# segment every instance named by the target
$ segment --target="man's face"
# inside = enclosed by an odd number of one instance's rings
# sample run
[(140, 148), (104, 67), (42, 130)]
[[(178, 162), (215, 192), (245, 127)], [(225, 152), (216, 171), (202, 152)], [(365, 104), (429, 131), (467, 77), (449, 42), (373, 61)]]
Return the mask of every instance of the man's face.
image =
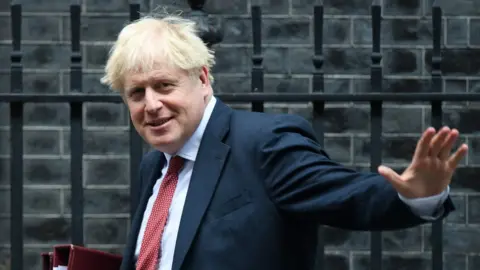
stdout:
[(131, 119), (138, 133), (152, 146), (160, 151), (172, 154), (178, 151), (195, 131), (200, 122), (212, 90), (208, 78), (208, 71), (205, 67), (197, 76), (191, 76), (185, 71), (179, 69), (168, 67), (160, 67), (152, 72), (131, 74), (125, 77), (125, 90), (123, 97), (129, 109)]

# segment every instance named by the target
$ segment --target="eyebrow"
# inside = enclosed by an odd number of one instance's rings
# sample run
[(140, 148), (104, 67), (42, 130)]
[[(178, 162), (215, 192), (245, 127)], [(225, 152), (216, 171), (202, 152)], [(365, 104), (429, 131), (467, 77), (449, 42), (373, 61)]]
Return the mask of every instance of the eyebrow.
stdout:
[(146, 80), (135, 81), (128, 85), (126, 85), (126, 87), (127, 91), (131, 91), (137, 88), (140, 88), (139, 84), (144, 84), (149, 82), (152, 83), (152, 81), (157, 81), (166, 82), (172, 84), (178, 83), (178, 79), (175, 79), (167, 75), (168, 76), (163, 76), (163, 73), (161, 76), (157, 76), (155, 75), (150, 77)]
[(162, 73), (160, 74), (155, 74), (147, 79), (148, 81), (153, 80), (157, 81), (159, 80), (163, 81), (167, 81), (171, 82), (178, 81), (178, 79), (176, 79), (172, 76), (169, 74)]

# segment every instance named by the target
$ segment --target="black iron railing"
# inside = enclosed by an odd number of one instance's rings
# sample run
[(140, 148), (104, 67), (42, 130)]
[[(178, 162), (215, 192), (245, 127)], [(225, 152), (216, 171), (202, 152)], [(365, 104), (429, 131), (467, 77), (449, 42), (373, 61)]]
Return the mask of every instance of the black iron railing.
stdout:
[[(382, 161), (382, 114), (384, 102), (425, 102), (431, 104), (432, 125), (437, 128), (442, 125), (442, 103), (449, 101), (480, 101), (480, 94), (452, 94), (442, 93), (441, 54), (441, 29), (442, 11), (436, 1), (432, 6), (433, 42), (431, 81), (431, 89), (429, 93), (408, 94), (384, 93), (382, 87), (381, 18), (382, 8), (379, 0), (375, 0), (371, 7), (372, 35), (371, 72), (371, 93), (355, 94), (324, 94), (323, 17), (324, 10), (321, 2), (316, 4), (313, 11), (314, 39), (313, 64), (314, 68), (312, 84), (313, 93), (293, 93), (271, 94), (264, 93), (264, 75), (262, 64), (263, 60), (261, 38), (261, 7), (251, 6), (253, 37), (253, 48), (251, 82), (251, 93), (239, 94), (218, 94), (218, 98), (228, 103), (252, 103), (252, 111), (264, 111), (264, 102), (311, 102), (313, 106), (313, 125), (321, 143), (324, 139), (324, 128), (322, 124), (322, 117), (325, 103), (341, 103), (346, 102), (369, 103), (371, 111), (371, 170), (375, 172)], [(70, 86), (75, 94), (63, 95), (50, 94), (43, 95), (23, 94), (23, 80), (21, 40), (22, 8), (21, 4), (13, 4), (11, 8), (12, 34), (11, 75), (11, 93), (0, 94), (0, 102), (5, 102), (10, 104), (10, 122), (11, 152), (10, 156), (11, 174), (11, 270), (24, 270), (23, 259), (23, 171), (18, 169), (23, 167), (23, 107), (25, 103), (48, 102), (69, 103), (71, 113), (70, 125), (71, 165), (72, 219), (71, 238), (73, 244), (84, 245), (83, 229), (83, 213), (84, 197), (82, 185), (83, 128), (82, 123), (82, 105), (87, 102), (99, 102), (122, 103), (121, 97), (113, 95), (82, 94), (82, 56), (80, 50), (81, 35), (80, 31), (81, 5), (71, 5), (71, 55)], [(143, 143), (134, 128), (130, 125), (131, 210), (132, 214), (138, 202), (136, 179)], [(434, 222), (431, 241), (432, 247), (432, 269), (441, 270), (443, 262), (442, 222)], [(382, 270), (382, 249), (381, 232), (373, 232), (371, 236), (371, 270)], [(320, 229), (317, 255), (318, 261), (316, 269), (324, 269), (324, 240)], [(137, 4), (130, 4), (130, 20), (137, 19), (141, 7)], [(204, 38), (210, 38), (209, 44), (221, 41), (221, 36), (205, 34)], [(201, 6), (195, 6), (197, 11), (201, 10)]]

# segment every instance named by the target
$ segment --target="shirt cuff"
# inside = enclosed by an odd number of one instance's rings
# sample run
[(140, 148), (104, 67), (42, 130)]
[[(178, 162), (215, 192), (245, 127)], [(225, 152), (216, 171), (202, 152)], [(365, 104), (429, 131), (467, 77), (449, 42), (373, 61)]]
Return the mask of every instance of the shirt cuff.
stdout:
[(405, 197), (398, 193), (399, 198), (406, 204), (411, 208), (412, 212), (423, 219), (428, 220), (435, 220), (442, 216), (444, 212), (443, 204), (448, 197), (450, 191), (450, 187), (449, 186), (441, 193), (433, 196), (421, 198), (410, 199)]

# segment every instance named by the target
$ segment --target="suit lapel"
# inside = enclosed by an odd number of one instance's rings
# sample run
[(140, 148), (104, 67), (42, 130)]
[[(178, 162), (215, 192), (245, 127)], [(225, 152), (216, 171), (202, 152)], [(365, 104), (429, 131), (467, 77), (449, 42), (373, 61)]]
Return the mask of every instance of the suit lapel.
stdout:
[(134, 252), (135, 252), (138, 235), (141, 225), (143, 219), (143, 215), (149, 199), (152, 193), (153, 187), (158, 179), (161, 177), (161, 171), (163, 167), (165, 160), (164, 156), (161, 152), (155, 151), (149, 154), (153, 156), (149, 159), (147, 157), (145, 164), (143, 165), (142, 180), (141, 187), (143, 187), (142, 195), (141, 195), (138, 207), (135, 213), (132, 223), (125, 256), (121, 266), (121, 270), (127, 270), (134, 269)]
[(224, 163), (229, 153), (230, 147), (222, 142), (223, 139), (228, 131), (230, 115), (231, 110), (217, 99), (217, 103), (204, 133), (196, 159), (183, 211), (176, 244), (173, 263), (172, 270), (179, 270), (183, 263), (207, 208), (210, 202), (223, 168)]

